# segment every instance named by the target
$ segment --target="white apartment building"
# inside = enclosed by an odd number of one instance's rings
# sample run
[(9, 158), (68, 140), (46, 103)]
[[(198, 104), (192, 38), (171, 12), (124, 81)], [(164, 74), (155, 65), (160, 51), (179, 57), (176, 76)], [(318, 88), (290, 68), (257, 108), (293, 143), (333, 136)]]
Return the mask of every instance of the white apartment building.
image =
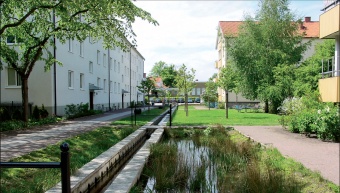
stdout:
[[(69, 40), (64, 44), (57, 40), (56, 45), (55, 56), (63, 65), (52, 66), (50, 71), (44, 72), (44, 63), (41, 61), (37, 62), (28, 80), (29, 103), (39, 106), (44, 105), (50, 114), (64, 115), (66, 105), (72, 104), (89, 103), (90, 108), (103, 110), (127, 108), (130, 104), (130, 101), (143, 101), (143, 97), (136, 87), (142, 82), (144, 71), (144, 58), (133, 46), (129, 51), (125, 52), (118, 47), (110, 49), (104, 49), (102, 40), (94, 41), (89, 37), (82, 42), (75, 40)], [(1, 73), (0, 103), (22, 103), (21, 86), (20, 79), (14, 70), (5, 65)]]
[[(218, 59), (215, 63), (215, 67), (218, 71), (218, 77), (221, 69), (227, 65), (227, 61), (229, 56), (227, 47), (228, 43), (228, 39), (225, 38), (225, 36), (232, 37), (237, 37), (239, 28), (243, 23), (243, 21), (219, 21), (218, 26), (218, 30), (215, 47), (218, 53)], [(303, 61), (314, 54), (315, 50), (315, 45), (323, 40), (319, 39), (319, 21), (311, 21), (311, 17), (305, 17), (305, 19), (299, 27), (300, 27), (299, 31), (305, 34), (302, 41), (304, 43), (312, 39), (311, 45), (304, 53), (301, 61)], [(242, 92), (237, 94), (233, 92), (228, 92), (228, 101), (229, 105), (233, 105), (237, 103), (245, 103), (243, 104), (252, 103), (259, 103), (259, 100), (249, 100), (242, 96)], [(218, 88), (218, 102), (225, 102), (226, 96), (225, 90), (221, 88)]]

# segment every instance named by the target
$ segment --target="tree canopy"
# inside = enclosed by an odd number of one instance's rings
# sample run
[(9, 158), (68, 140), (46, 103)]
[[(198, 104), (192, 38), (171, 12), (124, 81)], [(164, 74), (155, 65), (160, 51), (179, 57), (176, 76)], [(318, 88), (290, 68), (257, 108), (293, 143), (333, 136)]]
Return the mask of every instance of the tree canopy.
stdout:
[(288, 8), (288, 0), (264, 0), (259, 2), (260, 8), (256, 14), (255, 19), (248, 15), (245, 18), (244, 26), (242, 25), (237, 38), (235, 38), (231, 47), (230, 52), (238, 71), (243, 78), (241, 90), (244, 96), (251, 99), (260, 99), (271, 104), (271, 110), (275, 113), (277, 108), (285, 98), (291, 94), (289, 87), (282, 90), (282, 86), (289, 86), (289, 84), (278, 84), (281, 80), (278, 78), (283, 75), (281, 72), (288, 67), (298, 64), (302, 57), (302, 53), (306, 50), (309, 43), (302, 43), (303, 34), (299, 33), (298, 27), (301, 22)]
[(188, 93), (192, 91), (192, 90), (195, 86), (194, 82), (195, 78), (195, 70), (191, 68), (189, 71), (184, 63), (178, 70), (177, 72), (176, 81), (176, 87), (177, 87), (179, 91), (178, 94), (180, 95), (184, 95), (185, 97), (185, 106), (186, 116), (188, 116)]
[(138, 90), (144, 94), (146, 94), (148, 98), (148, 103), (150, 100), (150, 93), (156, 90), (155, 83), (154, 79), (151, 77), (147, 77), (146, 79), (141, 81), (141, 85), (136, 87), (138, 88)]
[(161, 77), (164, 85), (171, 88), (174, 88), (176, 84), (176, 80), (177, 70), (175, 69), (175, 65), (171, 64), (168, 64), (163, 61), (158, 61), (160, 62), (156, 62), (152, 69), (151, 68), (150, 76), (157, 77)]

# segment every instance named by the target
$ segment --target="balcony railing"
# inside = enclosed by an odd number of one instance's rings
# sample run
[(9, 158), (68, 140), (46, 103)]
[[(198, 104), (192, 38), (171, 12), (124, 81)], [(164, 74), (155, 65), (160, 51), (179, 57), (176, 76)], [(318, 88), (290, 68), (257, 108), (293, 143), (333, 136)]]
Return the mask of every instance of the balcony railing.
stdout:
[(322, 62), (322, 73), (321, 71), (322, 78), (326, 78), (340, 76), (340, 69), (335, 70), (335, 57), (332, 57), (332, 58), (320, 61)]

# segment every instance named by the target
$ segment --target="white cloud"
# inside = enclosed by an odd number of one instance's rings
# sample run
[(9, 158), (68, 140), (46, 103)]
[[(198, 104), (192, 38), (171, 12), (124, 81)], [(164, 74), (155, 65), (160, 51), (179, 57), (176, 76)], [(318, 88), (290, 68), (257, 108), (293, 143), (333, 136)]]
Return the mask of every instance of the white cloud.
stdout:
[[(219, 21), (239, 21), (243, 19), (245, 13), (253, 15), (258, 8), (258, 1), (135, 1), (135, 5), (151, 13), (152, 17), (159, 22), (159, 26), (154, 26), (144, 21), (138, 20), (133, 24), (133, 28), (137, 36), (137, 48), (145, 59), (145, 72), (148, 73), (156, 62), (161, 61), (178, 66), (184, 63), (189, 68), (194, 68), (196, 71), (196, 78), (200, 81), (207, 81), (213, 74), (217, 72), (214, 67), (214, 63), (217, 58), (217, 52), (215, 49), (215, 45), (217, 33), (216, 29)], [(299, 12), (306, 9), (307, 13), (300, 13), (304, 16), (312, 16), (313, 21), (319, 18), (309, 13), (318, 14), (322, 6), (322, 2), (312, 1), (302, 1), (296, 2), (292, 1), (292, 10), (299, 8)]]

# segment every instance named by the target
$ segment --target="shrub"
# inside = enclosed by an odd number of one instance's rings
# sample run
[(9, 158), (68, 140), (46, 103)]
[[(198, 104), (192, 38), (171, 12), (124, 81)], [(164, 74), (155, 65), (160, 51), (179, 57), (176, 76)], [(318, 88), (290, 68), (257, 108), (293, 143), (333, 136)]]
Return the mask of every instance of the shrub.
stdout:
[(102, 113), (102, 111), (89, 110), (89, 105), (88, 103), (82, 104), (84, 103), (81, 103), (76, 105), (74, 104), (66, 105), (65, 112), (67, 118), (69, 119), (81, 117), (91, 115)]
[(315, 122), (315, 126), (317, 131), (317, 135), (319, 139), (325, 140), (340, 141), (340, 124), (339, 115), (340, 117), (338, 110), (335, 106), (327, 104), (326, 104), (324, 108), (320, 109), (317, 111), (317, 115), (318, 115)]
[(32, 117), (33, 115), (33, 119), (38, 120), (40, 119), (40, 113), (39, 109), (37, 105), (34, 106)]
[(45, 109), (43, 103), (42, 106), (39, 112), (40, 113), (40, 117), (42, 118), (46, 118), (49, 114), (47, 110)]

